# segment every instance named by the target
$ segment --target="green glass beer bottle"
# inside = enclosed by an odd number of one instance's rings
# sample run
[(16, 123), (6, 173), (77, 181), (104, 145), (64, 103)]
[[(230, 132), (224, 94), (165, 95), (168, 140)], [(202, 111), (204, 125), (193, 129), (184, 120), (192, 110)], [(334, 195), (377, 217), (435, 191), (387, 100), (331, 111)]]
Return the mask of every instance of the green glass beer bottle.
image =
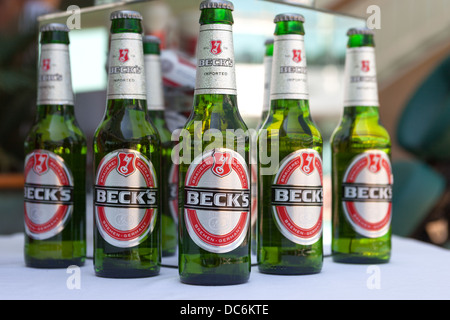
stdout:
[(160, 39), (155, 36), (147, 35), (143, 37), (144, 57), (146, 72), (147, 100), (147, 106), (150, 118), (157, 129), (161, 140), (161, 191), (161, 222), (162, 228), (161, 232), (162, 238), (162, 256), (171, 256), (175, 255), (177, 244), (177, 212), (172, 209), (173, 193), (172, 187), (173, 175), (174, 170), (171, 155), (174, 144), (171, 139), (172, 133), (168, 128), (165, 116), (165, 107), (162, 75), (160, 53)]
[(271, 75), (272, 69), (273, 55), (274, 39), (268, 39), (265, 43), (265, 51), (263, 64), (264, 66), (264, 90), (263, 105), (259, 128), (261, 128), (266, 120), (269, 112), (270, 104), (270, 97)]
[[(322, 137), (311, 117), (309, 106), (309, 95), (307, 83), (307, 67), (304, 42), (304, 17), (299, 14), (280, 14), (275, 17), (274, 50), (270, 98), (271, 102), (269, 115), (259, 133), (258, 142), (258, 209), (258, 225), (259, 229), (257, 255), (259, 272), (277, 274), (309, 274), (321, 272), (323, 260), (322, 221), (323, 198), (322, 155), (323, 142)], [(263, 155), (273, 153), (278, 155), (279, 165), (264, 162)]]
[(273, 55), (274, 39), (269, 39), (265, 41), (265, 50), (263, 62), (264, 70), (264, 80), (263, 103), (261, 118), (257, 129), (252, 136), (251, 152), (252, 160), (251, 168), (252, 172), (252, 229), (251, 233), (252, 243), (251, 241), (252, 254), (257, 255), (257, 244), (258, 230), (257, 226), (258, 214), (258, 171), (257, 160), (258, 156), (257, 146), (258, 132), (262, 127), (267, 119), (270, 107), (270, 92)]
[(197, 51), (197, 72), (193, 111), (181, 133), (182, 149), (180, 153), (179, 178), (179, 279), (184, 283), (206, 285), (222, 285), (242, 283), (248, 281), (251, 269), (250, 243), (251, 179), (249, 169), (249, 149), (250, 139), (247, 128), (239, 113), (237, 102), (232, 25), (233, 21), (232, 13), (233, 7), (232, 2), (221, 0), (207, 0), (200, 3), (200, 27)]
[(41, 48), (38, 83), (37, 114), (35, 122), (24, 142), (26, 156), (24, 170), (25, 186), (24, 184), (25, 262), (28, 267), (63, 268), (72, 265), (83, 266), (86, 256), (86, 188), (85, 184), (86, 166), (86, 139), (76, 120), (74, 110), (74, 98), (72, 88), (69, 49), (69, 30), (66, 25), (53, 23), (42, 26), (40, 40)]
[(390, 224), (392, 212), (392, 189), (393, 177), (390, 158), (391, 154), (391, 141), (388, 133), (379, 120), (379, 108), (373, 31), (368, 29), (350, 29), (347, 34), (349, 38), (347, 48), (345, 67), (345, 76), (344, 109), (342, 118), (331, 139), (332, 155), (332, 253), (333, 261), (353, 263), (379, 263), (388, 262), (390, 258), (391, 242), (391, 235)]
[(96, 275), (103, 277), (128, 278), (159, 275), (161, 259), (160, 178), (161, 144), (159, 134), (150, 119), (147, 109), (144, 55), (142, 37), (141, 15), (134, 11), (116, 11), (111, 14), (111, 34), (108, 73), (107, 104), (103, 120), (98, 127), (94, 136), (94, 214), (95, 218), (94, 243), (94, 265)]

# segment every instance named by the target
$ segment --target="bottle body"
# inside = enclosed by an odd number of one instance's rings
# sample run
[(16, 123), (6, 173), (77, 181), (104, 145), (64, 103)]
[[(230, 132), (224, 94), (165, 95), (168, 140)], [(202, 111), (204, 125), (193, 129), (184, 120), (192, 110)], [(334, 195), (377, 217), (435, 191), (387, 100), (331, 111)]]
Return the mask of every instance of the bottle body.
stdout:
[(85, 263), (86, 253), (86, 188), (85, 184), (86, 164), (86, 139), (75, 118), (68, 46), (69, 42), (66, 27), (54, 23), (41, 27), (41, 54), (39, 70), (37, 113), (36, 120), (24, 142), (24, 147), (26, 156), (24, 172), (25, 182), (24, 195), (25, 239), (24, 256), (26, 265), (30, 267), (47, 268), (63, 268), (73, 265), (81, 266)]
[[(265, 169), (269, 169), (271, 165), (258, 164), (258, 170), (258, 195), (259, 199), (258, 226), (258, 246), (257, 250), (258, 266), (260, 272), (278, 274), (308, 274), (321, 272), (323, 262), (322, 219), (323, 193), (323, 182), (321, 178), (322, 162), (322, 137), (309, 118), (304, 119), (304, 114), (294, 109), (307, 109), (296, 103), (291, 109), (287, 105), (284, 112), (278, 105), (272, 121), (263, 127), (267, 134), (260, 135), (258, 140), (259, 154), (263, 153), (268, 154), (273, 151), (278, 152), (280, 161), (280, 170), (271, 174), (260, 172)], [(300, 193), (310, 194), (311, 199), (303, 199), (309, 202), (305, 205), (293, 205), (287, 202), (296, 198), (301, 199)], [(293, 163), (297, 169), (287, 180), (280, 179), (283, 174), (283, 169), (288, 169)], [(298, 167), (307, 162), (311, 168), (303, 171)], [(293, 122), (288, 118), (301, 119), (302, 125)], [(296, 186), (308, 185), (303, 188), (285, 188), (292, 184)], [(283, 223), (283, 216), (291, 221), (289, 224)], [(305, 220), (306, 215), (311, 217), (311, 221)], [(269, 146), (280, 145), (274, 150)], [(266, 145), (267, 149), (261, 150)], [(293, 233), (288, 230), (297, 231)]]
[[(136, 100), (110, 101), (110, 109), (114, 103), (120, 105), (116, 113), (105, 119), (97, 130), (94, 140), (94, 160), (96, 185), (94, 191), (95, 222), (96, 226), (94, 234), (94, 263), (96, 274), (103, 277), (113, 277), (124, 278), (153, 276), (159, 274), (161, 255), (159, 204), (159, 178), (160, 158), (159, 154), (160, 144), (157, 133), (152, 126), (148, 124), (149, 119), (144, 106), (137, 106)], [(108, 171), (108, 166), (115, 167), (108, 180), (101, 180), (101, 175)], [(126, 202), (123, 208), (116, 207), (115, 203), (120, 193)], [(133, 172), (128, 176), (123, 176), (119, 171)], [(113, 203), (105, 204), (109, 197)], [(117, 132), (117, 128), (121, 128), (122, 132)], [(128, 195), (132, 200), (126, 199)]]
[(270, 94), (271, 80), (273, 57), (273, 48), (274, 44), (273, 39), (270, 39), (265, 42), (265, 53), (263, 62), (264, 68), (264, 90), (263, 105), (261, 118), (260, 123), (258, 127), (261, 128), (266, 120), (269, 112), (270, 106)]
[[(322, 153), (323, 144), (321, 135), (310, 115), (306, 74), (306, 61), (304, 52), (302, 16), (279, 15), (274, 19), (277, 24), (275, 34), (274, 57), (272, 73), (271, 104), (269, 115), (259, 134), (258, 141), (258, 152), (259, 156), (258, 167), (258, 228), (259, 228), (257, 257), (259, 272), (277, 274), (308, 274), (320, 272), (323, 264), (322, 219), (323, 198)], [(279, 167), (264, 160), (263, 155), (278, 154)]]
[[(392, 191), (393, 177), (391, 163), (391, 144), (389, 134), (379, 122), (378, 97), (376, 81), (375, 57), (374, 52), (372, 34), (358, 33), (351, 33), (350, 37), (346, 63), (346, 90), (343, 115), (340, 124), (333, 133), (331, 141), (332, 153), (332, 189), (333, 193), (332, 208), (332, 252), (333, 260), (337, 262), (358, 263), (384, 263), (389, 261), (391, 248), (391, 235), (390, 222), (392, 214)], [(371, 44), (360, 45), (363, 41)]]
[(150, 119), (156, 128), (159, 134), (161, 142), (161, 228), (162, 256), (171, 256), (175, 255), (177, 247), (177, 212), (173, 207), (174, 202), (177, 201), (177, 194), (173, 187), (177, 182), (178, 175), (172, 160), (172, 150), (174, 146), (172, 139), (172, 134), (168, 128), (165, 116), (165, 105), (163, 87), (160, 53), (160, 41), (157, 37), (151, 36), (144, 36), (144, 56), (146, 72), (147, 106)]
[(252, 196), (254, 200), (252, 204), (252, 230), (251, 234), (252, 242), (252, 254), (257, 254), (257, 236), (258, 230), (257, 226), (258, 214), (258, 171), (257, 160), (258, 156), (257, 151), (258, 131), (263, 127), (268, 116), (270, 107), (270, 93), (273, 56), (273, 49), (274, 43), (272, 38), (265, 41), (265, 51), (263, 63), (264, 69), (264, 88), (263, 105), (261, 118), (256, 131), (253, 134), (251, 147), (252, 165), (251, 163), (252, 171)]
[(94, 266), (96, 275), (103, 277), (124, 278), (147, 277), (159, 274), (161, 259), (160, 179), (161, 144), (158, 132), (150, 120), (147, 109), (143, 52), (140, 18), (139, 13), (128, 11), (112, 12), (110, 60), (108, 82), (108, 100), (104, 118), (94, 134), (94, 227)]
[[(251, 178), (249, 168), (249, 150), (250, 138), (247, 134), (247, 128), (241, 117), (237, 108), (236, 87), (234, 72), (234, 53), (232, 37), (230, 2), (217, 0), (228, 7), (208, 8), (202, 6), (215, 1), (204, 1), (201, 5), (202, 12), (198, 51), (198, 69), (193, 111), (184, 128), (180, 143), (183, 151), (180, 155), (179, 174), (179, 274), (182, 282), (191, 284), (210, 285), (226, 285), (246, 282), (250, 275), (251, 264), (250, 247), (251, 201)], [(223, 14), (227, 23), (206, 23)]]
[[(178, 215), (176, 209), (173, 208), (174, 204), (177, 200), (177, 190), (178, 176), (177, 167), (173, 164), (172, 157), (172, 152), (174, 144), (171, 138), (172, 134), (167, 127), (163, 111), (149, 111), (149, 115), (150, 119), (154, 124), (158, 131), (161, 141), (161, 190), (165, 190), (161, 194), (161, 225), (162, 249), (162, 256), (172, 256), (176, 254), (178, 239), (178, 230), (177, 226), (178, 222)], [(176, 186), (174, 190), (174, 185)]]
[[(203, 141), (210, 141), (211, 137), (207, 130), (215, 134), (226, 136), (226, 131), (215, 125), (213, 119), (220, 119), (227, 129), (247, 131), (235, 109), (236, 98), (232, 96), (215, 95), (196, 97), (194, 104), (197, 110), (201, 108), (205, 110), (205, 114), (193, 113), (185, 127), (185, 134), (182, 139), (186, 144), (185, 148), (190, 148), (192, 157), (190, 164), (180, 163), (179, 168), (179, 179), (180, 183), (179, 196), (179, 273), (182, 282), (194, 284), (215, 285), (233, 284), (246, 282), (250, 275), (251, 260), (250, 253), (250, 175), (247, 164), (249, 160), (249, 139), (238, 142), (245, 147), (242, 153), (236, 152), (238, 141), (231, 148), (224, 141), (223, 145), (215, 144), (214, 149), (207, 149), (206, 146), (187, 145), (187, 141), (194, 138), (199, 134), (199, 130), (203, 132), (200, 137)], [(214, 195), (222, 194), (222, 202), (216, 204), (215, 208), (201, 207), (195, 208), (197, 196), (202, 197), (201, 193), (196, 193), (196, 186), (204, 188), (207, 194)], [(199, 164), (208, 164), (206, 172), (202, 173), (203, 178), (196, 185), (193, 174), (198, 170)], [(224, 204), (223, 200), (234, 196), (240, 204), (233, 207), (233, 201), (225, 208), (217, 206)], [(222, 165), (225, 169), (223, 177), (219, 174), (215, 175), (213, 170), (221, 171)], [(211, 234), (212, 240), (202, 238), (202, 234)], [(204, 224), (195, 229), (197, 219)], [(231, 161), (235, 162), (236, 169), (231, 166)], [(194, 159), (193, 154), (199, 154)], [(240, 180), (238, 173), (242, 174)], [(208, 230), (208, 225), (213, 227)]]
[[(25, 140), (25, 152), (27, 156), (25, 162), (25, 221), (26, 225), (25, 246), (25, 261), (27, 266), (49, 268), (58, 267), (63, 268), (72, 265), (83, 266), (86, 256), (86, 193), (85, 179), (86, 169), (86, 141), (84, 135), (74, 121), (74, 116), (68, 116), (69, 112), (63, 111), (59, 114), (54, 109), (65, 110), (73, 106), (39, 106), (46, 115), (35, 125)], [(63, 200), (58, 194), (63, 191), (66, 195)], [(47, 184), (48, 188), (39, 188)], [(48, 136), (50, 139), (41, 139)]]

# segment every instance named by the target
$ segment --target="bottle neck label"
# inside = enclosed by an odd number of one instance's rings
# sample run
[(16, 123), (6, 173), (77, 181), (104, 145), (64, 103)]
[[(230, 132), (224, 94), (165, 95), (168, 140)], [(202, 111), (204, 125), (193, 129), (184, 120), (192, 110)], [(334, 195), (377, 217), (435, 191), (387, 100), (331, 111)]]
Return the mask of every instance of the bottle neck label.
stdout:
[(221, 24), (209, 24), (200, 26), (200, 30), (199, 35), (197, 51), (197, 64), (196, 85), (194, 94), (222, 94), (237, 95), (236, 84), (235, 65), (232, 26)]
[(384, 152), (376, 150), (369, 150), (359, 155), (352, 159), (345, 172), (342, 183), (342, 206), (347, 220), (356, 232), (366, 237), (373, 238), (380, 237), (386, 234), (389, 230), (392, 213), (392, 190), (393, 178), (391, 164), (388, 155)]
[(37, 105), (73, 105), (74, 103), (71, 75), (70, 58), (68, 45), (62, 44), (43, 44), (41, 47), (41, 55), (39, 69), (37, 101)]
[(156, 172), (152, 163), (143, 155), (136, 151), (128, 149), (120, 149), (107, 154), (100, 163), (97, 169), (94, 191), (94, 198), (95, 216), (97, 229), (105, 241), (116, 247), (125, 248), (136, 246), (143, 242), (154, 229), (156, 222), (158, 203), (158, 189)]
[(145, 67), (143, 54), (142, 35), (134, 33), (120, 33), (111, 35), (111, 41), (109, 58), (108, 79), (108, 89), (107, 98), (111, 100), (116, 99), (127, 99), (146, 100)]
[(71, 171), (61, 157), (49, 151), (43, 150), (35, 150), (26, 156), (24, 171), (25, 182), (24, 187), (24, 212), (25, 228), (27, 235), (33, 239), (42, 240), (48, 239), (60, 233), (70, 220), (73, 210), (73, 191), (74, 185)]
[(281, 36), (275, 36), (274, 45), (274, 52), (270, 98), (272, 100), (282, 99), (307, 100), (309, 99), (308, 83), (307, 78), (307, 66), (304, 41), (304, 37), (301, 35), (283, 35)]
[(344, 100), (344, 106), (379, 106), (378, 96), (378, 92), (376, 72), (375, 49), (372, 47), (362, 47), (358, 48), (347, 48), (345, 67)]
[(270, 96), (271, 76), (272, 71), (273, 57), (271, 56), (265, 56), (264, 59), (264, 96), (263, 107), (262, 111), (269, 111), (270, 105)]
[(218, 148), (197, 157), (189, 167), (186, 176), (184, 191), (184, 220), (189, 235), (193, 242), (203, 249), (215, 253), (224, 253), (232, 251), (241, 245), (248, 235), (247, 231), (251, 223), (250, 210), (251, 205), (250, 178), (246, 162), (238, 153), (230, 149)]
[(147, 106), (148, 110), (159, 111), (164, 110), (164, 103), (163, 86), (161, 64), (161, 60), (159, 55), (155, 54), (145, 54), (144, 56), (146, 77), (147, 97)]
[(322, 162), (320, 154), (316, 151), (312, 149), (303, 149), (292, 153), (285, 158), (280, 164), (280, 168), (274, 179), (272, 187), (272, 198), (271, 200), (274, 220), (282, 234), (288, 239), (293, 242), (302, 245), (311, 245), (320, 240), (322, 232), (323, 196), (323, 177)]

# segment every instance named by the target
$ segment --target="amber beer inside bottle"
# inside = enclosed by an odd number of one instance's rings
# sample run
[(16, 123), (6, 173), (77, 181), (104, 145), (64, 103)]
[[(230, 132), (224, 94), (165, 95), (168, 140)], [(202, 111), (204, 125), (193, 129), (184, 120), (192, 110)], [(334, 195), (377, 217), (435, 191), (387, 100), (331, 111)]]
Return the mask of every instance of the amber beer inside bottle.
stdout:
[(364, 29), (351, 29), (347, 32), (349, 37), (347, 48), (344, 105), (344, 109), (341, 121), (333, 134), (331, 141), (332, 151), (332, 253), (333, 261), (352, 263), (384, 263), (389, 261), (391, 249), (391, 233), (390, 222), (392, 214), (392, 170), (390, 162), (391, 152), (391, 142), (388, 132), (380, 123), (377, 83), (376, 75), (374, 34), (372, 30)]
[[(275, 17), (274, 49), (270, 98), (271, 104), (267, 119), (259, 132), (258, 143), (258, 176), (259, 180), (258, 191), (258, 242), (257, 255), (259, 272), (277, 274), (306, 274), (317, 273), (321, 271), (323, 260), (322, 225), (323, 190), (322, 173), (322, 152), (323, 144), (321, 135), (311, 117), (309, 106), (309, 95), (307, 83), (306, 57), (304, 43), (304, 16), (297, 14), (280, 14)], [(261, 157), (272, 152), (278, 152), (279, 166), (264, 162)]]
[(145, 81), (144, 55), (142, 37), (141, 15), (134, 11), (116, 11), (111, 14), (111, 44), (109, 57), (107, 103), (105, 114), (94, 136), (94, 163), (95, 167), (94, 206), (95, 227), (94, 236), (94, 267), (97, 276), (120, 278), (147, 277), (159, 274), (161, 259), (160, 178), (161, 144), (159, 134), (149, 117)]
[[(184, 150), (190, 149), (189, 161), (181, 161), (179, 168), (180, 187), (179, 198), (179, 273), (182, 283), (205, 285), (222, 285), (242, 283), (247, 281), (250, 275), (251, 264), (250, 249), (250, 187), (249, 154), (249, 137), (245, 136), (240, 141), (244, 148), (244, 154), (237, 152), (238, 140), (232, 140), (231, 148), (227, 136), (227, 130), (241, 130), (246, 133), (247, 128), (240, 115), (237, 105), (232, 29), (233, 19), (232, 14), (233, 6), (230, 1), (208, 0), (201, 3), (200, 30), (197, 53), (198, 65), (193, 111), (184, 128), (188, 135), (181, 138)], [(208, 150), (212, 131), (223, 138), (223, 143)], [(236, 200), (227, 202), (226, 198)], [(198, 143), (199, 137), (204, 143)], [(184, 153), (183, 158), (189, 158)]]
[(86, 256), (86, 190), (85, 185), (86, 163), (86, 139), (75, 118), (73, 94), (71, 80), (69, 49), (69, 29), (65, 25), (53, 23), (45, 25), (41, 28), (41, 54), (39, 68), (37, 110), (36, 120), (25, 140), (24, 146), (26, 155), (24, 172), (25, 180), (24, 198), (25, 228), (25, 242), (24, 255), (26, 265), (30, 267), (53, 268), (63, 268), (72, 265), (84, 265)]

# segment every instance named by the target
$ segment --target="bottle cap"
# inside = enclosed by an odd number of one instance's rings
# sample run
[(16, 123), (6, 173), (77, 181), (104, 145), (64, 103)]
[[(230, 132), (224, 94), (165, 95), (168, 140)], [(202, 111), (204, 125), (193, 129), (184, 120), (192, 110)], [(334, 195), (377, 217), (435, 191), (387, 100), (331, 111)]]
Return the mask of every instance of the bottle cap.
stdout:
[(300, 14), (290, 13), (286, 13), (282, 14), (278, 14), (274, 19), (274, 23), (276, 23), (282, 21), (296, 21), (305, 22), (305, 20), (304, 16)]
[(144, 35), (143, 38), (143, 42), (146, 43), (153, 43), (160, 44), (161, 42), (161, 41), (157, 36), (149, 35)]
[(200, 10), (205, 9), (228, 9), (233, 11), (234, 10), (234, 6), (232, 2), (225, 0), (206, 0), (200, 3)]
[(45, 25), (44, 25), (40, 28), (40, 32), (54, 31), (58, 31), (69, 32), (70, 30), (67, 26), (67, 25), (59, 23), (50, 23)]
[(266, 46), (270, 44), (273, 44), (274, 43), (274, 39), (272, 37), (271, 39), (267, 39), (264, 44)]
[(127, 10), (119, 10), (121, 11), (116, 11), (112, 12), (110, 18), (111, 20), (118, 19), (135, 19), (142, 20), (142, 16), (139, 12), (135, 11)]
[(352, 28), (348, 30), (347, 35), (347, 36), (359, 34), (364, 35), (374, 35), (374, 31), (372, 29), (366, 28)]

